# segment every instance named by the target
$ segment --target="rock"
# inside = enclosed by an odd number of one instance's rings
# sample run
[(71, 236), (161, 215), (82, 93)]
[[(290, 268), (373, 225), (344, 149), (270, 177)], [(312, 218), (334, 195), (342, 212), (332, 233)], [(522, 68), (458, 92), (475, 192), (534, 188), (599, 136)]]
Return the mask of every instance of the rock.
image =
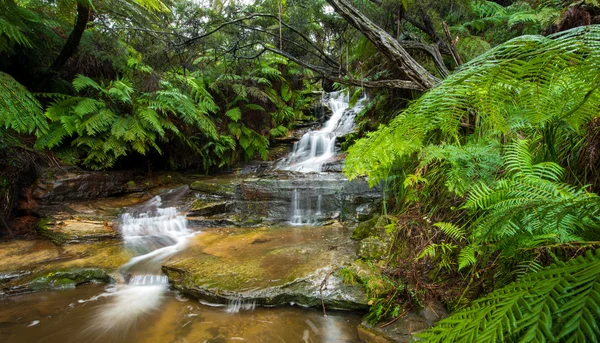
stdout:
[(116, 229), (117, 224), (113, 222), (92, 221), (78, 220), (60, 220), (46, 219), (39, 222), (38, 227), (38, 232), (43, 236), (48, 238), (56, 244), (74, 243), (81, 242), (102, 241), (108, 239), (120, 238), (120, 234)]
[(76, 200), (89, 200), (124, 193), (130, 190), (128, 184), (132, 176), (132, 172), (120, 172), (114, 171), (108, 172), (90, 171), (86, 171), (75, 168), (49, 168), (38, 178), (32, 187), (31, 195), (35, 200), (47, 203), (52, 203)]
[(413, 311), (401, 318), (382, 328), (378, 325), (371, 325), (366, 322), (361, 323), (358, 327), (359, 336), (363, 342), (380, 342), (382, 343), (393, 342), (407, 343), (416, 341), (415, 335), (431, 327), (438, 321), (448, 316), (447, 312), (441, 304), (430, 300), (418, 313)]
[[(357, 179), (350, 182), (342, 175), (337, 173), (323, 174), (299, 174), (284, 172), (276, 172), (258, 178), (255, 174), (222, 175), (211, 177), (203, 177), (191, 183), (190, 187), (197, 192), (196, 197), (207, 203), (228, 203), (224, 207), (220, 205), (205, 212), (195, 212), (192, 204), (189, 209), (196, 223), (207, 222), (211, 226), (217, 226), (219, 222), (232, 223), (237, 226), (255, 226), (259, 224), (273, 224), (289, 222), (293, 215), (294, 201), (296, 201), (305, 218), (304, 222), (318, 225), (333, 219), (356, 221), (356, 209), (361, 206), (371, 209), (376, 208), (381, 198), (381, 187), (369, 188), (364, 179)], [(194, 200), (199, 207), (202, 202)], [(363, 206), (372, 202), (373, 206)]]
[(190, 189), (198, 191), (208, 194), (218, 196), (231, 197), (235, 196), (238, 182), (236, 182), (237, 178), (235, 175), (224, 175), (219, 177), (205, 178), (199, 180), (193, 181), (190, 185)]
[(424, 308), (419, 311), (419, 315), (431, 326), (440, 320), (445, 318), (449, 315), (445, 308), (438, 302), (432, 301), (428, 301), (430, 302), (426, 303)]
[(125, 263), (133, 256), (124, 250), (122, 243), (113, 241), (103, 242), (71, 244), (60, 247), (49, 241), (16, 241), (0, 243), (0, 294), (18, 294), (27, 292), (59, 288), (67, 288), (88, 282), (108, 282), (113, 279), (109, 276), (116, 271), (118, 267)]
[(359, 206), (357, 206), (356, 211), (358, 221), (362, 222), (363, 221), (367, 220), (373, 217), (376, 212), (376, 204), (374, 203), (368, 202), (370, 203), (365, 203)]
[(373, 233), (373, 229), (377, 223), (379, 217), (375, 217), (370, 220), (359, 223), (353, 231), (352, 234), (352, 239), (359, 240), (360, 240), (364, 239), (368, 237)]
[(387, 337), (370, 326), (368, 326), (363, 323), (357, 327), (358, 335), (362, 342), (369, 343), (396, 343), (398, 342), (389, 337)]
[(165, 263), (163, 269), (176, 289), (210, 302), (225, 303), (238, 299), (262, 305), (278, 305), (294, 303), (304, 306), (321, 306), (321, 284), (327, 279), (322, 290), (323, 300), (328, 308), (353, 309), (367, 309), (367, 299), (361, 287), (357, 285), (344, 285), (334, 273), (341, 265), (354, 259), (354, 246), (348, 238), (345, 229), (338, 224), (325, 227), (300, 228), (296, 227), (287, 228), (227, 229), (208, 230), (197, 236), (185, 250)]
[(359, 224), (353, 233), (353, 239), (355, 236), (358, 240), (361, 237), (368, 236), (360, 241), (358, 251), (358, 255), (366, 259), (377, 260), (386, 256), (390, 252), (394, 241), (395, 227), (389, 227), (389, 218), (385, 216), (380, 216), (374, 218), (369, 221)]
[(390, 250), (391, 244), (383, 240), (378, 237), (371, 236), (362, 240), (360, 243), (358, 253), (359, 256), (366, 259), (375, 260), (380, 259), (386, 256)]
[(219, 214), (228, 212), (231, 206), (231, 203), (227, 201), (214, 201), (198, 199), (192, 204), (189, 214), (195, 216), (206, 216)]

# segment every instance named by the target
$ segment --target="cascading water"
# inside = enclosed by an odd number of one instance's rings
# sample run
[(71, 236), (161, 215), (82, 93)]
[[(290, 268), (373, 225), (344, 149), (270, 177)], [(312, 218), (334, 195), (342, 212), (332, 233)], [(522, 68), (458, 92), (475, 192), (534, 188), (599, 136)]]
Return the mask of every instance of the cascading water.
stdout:
[[(111, 297), (112, 301), (99, 307), (96, 318), (91, 325), (90, 330), (111, 331), (117, 329), (126, 330), (134, 324), (137, 318), (158, 308), (162, 301), (164, 294), (168, 289), (168, 279), (161, 271), (161, 264), (167, 258), (183, 248), (194, 232), (188, 228), (185, 216), (179, 213), (175, 207), (163, 207), (163, 199), (157, 195), (135, 211), (123, 214), (121, 220), (121, 230), (126, 248), (139, 255), (133, 258), (120, 268), (120, 272), (124, 275), (125, 284), (119, 284), (107, 290), (107, 292), (90, 300), (100, 297)], [(188, 188), (183, 188), (166, 196), (178, 199)]]
[(322, 172), (322, 165), (332, 160), (336, 155), (336, 148), (335, 146), (336, 138), (351, 132), (354, 127), (354, 119), (356, 115), (364, 107), (362, 98), (353, 108), (349, 109), (347, 93), (341, 91), (328, 94), (328, 105), (333, 113), (322, 129), (308, 132), (302, 137), (300, 141), (295, 143), (291, 154), (279, 163), (278, 169), (285, 170), (303, 172)]
[[(302, 172), (322, 173), (323, 165), (334, 160), (337, 154), (336, 147), (336, 138), (349, 133), (354, 129), (354, 118), (364, 107), (365, 97), (359, 100), (354, 107), (349, 108), (347, 92), (339, 92), (329, 93), (327, 102), (329, 107), (332, 111), (332, 115), (322, 129), (308, 132), (295, 144), (291, 153), (279, 162), (277, 168), (283, 170)], [(319, 194), (319, 190), (312, 187), (305, 189), (295, 188), (292, 194), (292, 212), (290, 224), (297, 225), (315, 224), (321, 219), (323, 195)]]

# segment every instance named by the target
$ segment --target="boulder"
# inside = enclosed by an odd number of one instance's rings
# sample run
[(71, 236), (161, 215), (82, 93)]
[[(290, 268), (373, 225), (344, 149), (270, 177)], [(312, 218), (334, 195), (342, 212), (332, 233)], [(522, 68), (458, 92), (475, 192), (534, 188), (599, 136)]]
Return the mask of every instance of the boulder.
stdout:
[(163, 269), (176, 289), (209, 302), (224, 303), (235, 300), (247, 301), (260, 305), (269, 305), (298, 304), (303, 306), (320, 307), (322, 299), (328, 308), (349, 309), (366, 309), (368, 301), (361, 287), (357, 285), (345, 285), (335, 273), (343, 264), (354, 260), (354, 245), (348, 238), (345, 228), (338, 224), (329, 226), (302, 228), (295, 227), (279, 228), (234, 229), (226, 228), (207, 230), (194, 239), (185, 250), (165, 263)]

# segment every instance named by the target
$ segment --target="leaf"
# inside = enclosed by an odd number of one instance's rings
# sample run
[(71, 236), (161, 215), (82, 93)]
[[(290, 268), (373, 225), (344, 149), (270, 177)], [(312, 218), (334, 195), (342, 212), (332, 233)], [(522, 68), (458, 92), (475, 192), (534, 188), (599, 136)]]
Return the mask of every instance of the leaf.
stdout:
[(289, 86), (290, 85), (286, 83), (282, 83), (281, 90), (281, 95), (283, 100), (287, 102), (288, 101), (290, 100), (292, 96), (292, 92)]
[(235, 122), (239, 121), (241, 119), (242, 113), (239, 107), (236, 107), (229, 110), (225, 113), (225, 115)]

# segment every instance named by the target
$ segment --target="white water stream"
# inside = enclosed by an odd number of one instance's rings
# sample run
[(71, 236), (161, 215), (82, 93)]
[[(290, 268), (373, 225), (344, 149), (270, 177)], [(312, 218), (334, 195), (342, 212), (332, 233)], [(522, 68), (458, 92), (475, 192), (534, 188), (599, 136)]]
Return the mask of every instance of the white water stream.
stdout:
[[(349, 108), (348, 94), (344, 91), (328, 93), (327, 103), (333, 114), (320, 130), (308, 131), (299, 141), (295, 143), (292, 152), (278, 163), (277, 169), (290, 171), (303, 172), (322, 173), (324, 164), (334, 161), (337, 155), (336, 144), (336, 138), (351, 133), (354, 128), (354, 120), (357, 114), (364, 108), (366, 97), (361, 98), (354, 107)], [(290, 224), (295, 225), (309, 225), (318, 223), (322, 213), (322, 196), (317, 189), (309, 188), (305, 189), (296, 188), (293, 192), (291, 201), (292, 212)]]
[(327, 102), (329, 107), (332, 111), (332, 115), (320, 130), (312, 131), (307, 132), (298, 142), (294, 143), (293, 152), (279, 163), (278, 169), (301, 172), (321, 172), (324, 164), (333, 160), (337, 154), (335, 144), (337, 137), (350, 133), (354, 128), (354, 119), (357, 113), (364, 108), (364, 98), (358, 101), (354, 107), (348, 110), (348, 94), (343, 91), (337, 92), (329, 93)]
[[(125, 331), (134, 325), (138, 318), (155, 310), (161, 305), (165, 293), (168, 289), (168, 277), (161, 272), (161, 265), (164, 260), (184, 248), (187, 242), (195, 233), (188, 228), (185, 216), (179, 213), (175, 207), (163, 207), (163, 199), (158, 195), (133, 212), (123, 213), (121, 220), (121, 230), (126, 248), (139, 255), (133, 258), (120, 268), (126, 283), (107, 288), (107, 292), (86, 301), (90, 301), (105, 297), (110, 297), (111, 301), (99, 307), (94, 320), (87, 330), (108, 332), (116, 329)], [(167, 196), (179, 198), (187, 189), (181, 189), (173, 192)]]

